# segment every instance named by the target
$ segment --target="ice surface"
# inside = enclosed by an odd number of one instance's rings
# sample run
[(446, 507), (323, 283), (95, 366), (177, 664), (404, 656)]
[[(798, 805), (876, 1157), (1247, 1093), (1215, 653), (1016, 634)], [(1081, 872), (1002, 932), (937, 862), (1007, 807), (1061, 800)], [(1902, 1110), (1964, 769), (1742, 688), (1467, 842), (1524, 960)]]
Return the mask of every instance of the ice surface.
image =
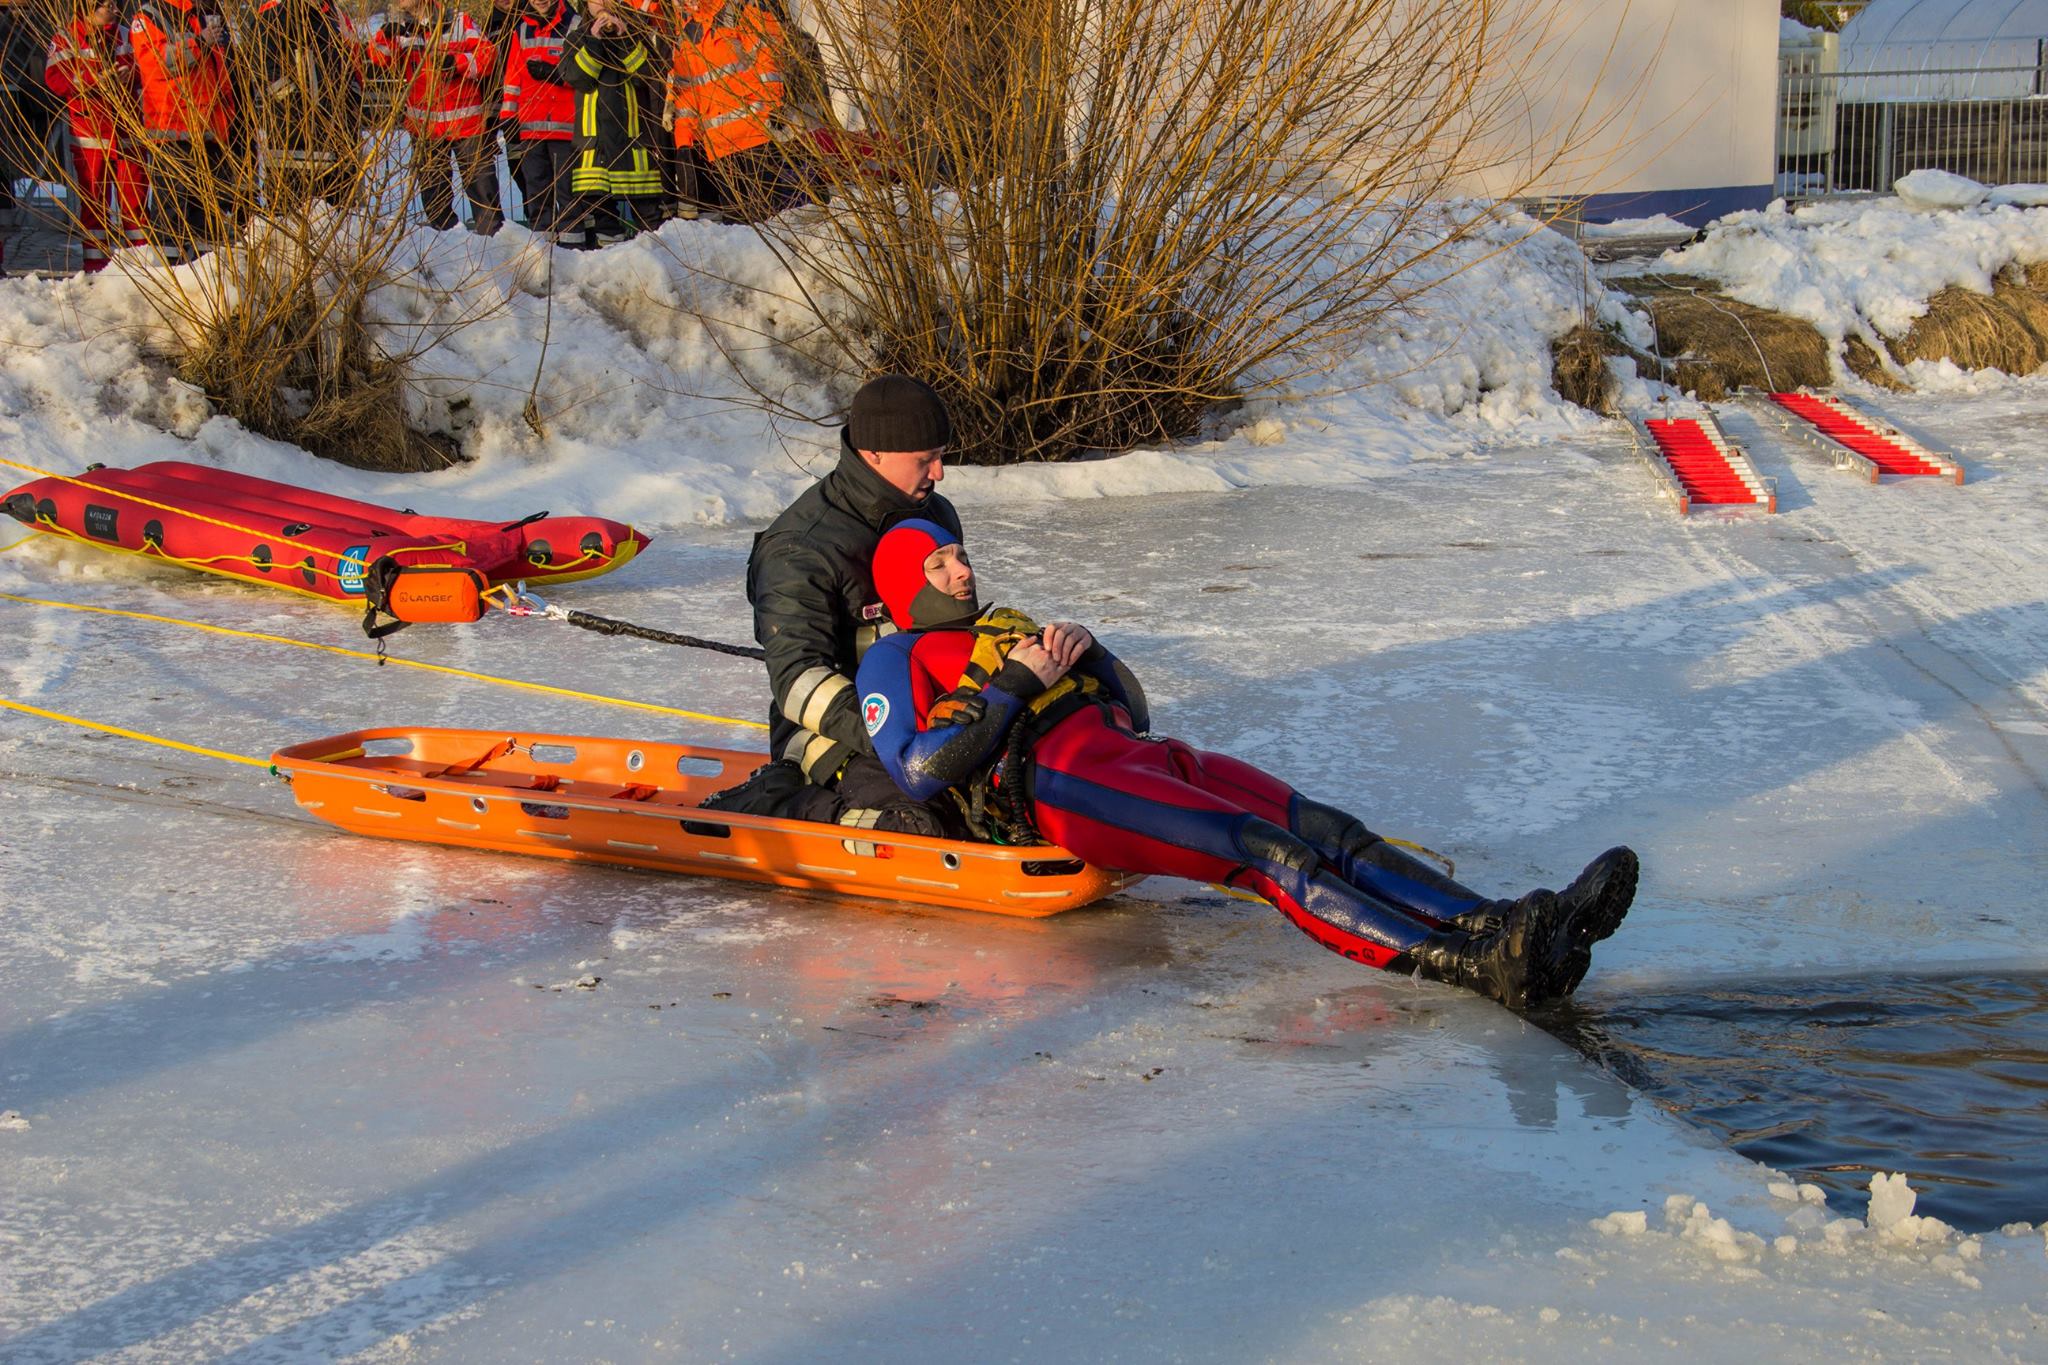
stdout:
[[(326, 830), (259, 773), (7, 714), (0, 741), (0, 1110), (0, 1352), (12, 1359), (712, 1359), (1578, 1359), (1638, 1354), (1716, 1359), (2027, 1354), (2039, 1344), (2043, 1238), (2031, 1227), (1968, 1239), (1906, 1213), (1883, 1229), (1837, 1218), (1638, 1097), (1538, 1029), (1474, 997), (1361, 970), (1316, 948), (1272, 912), (1171, 881), (1049, 923), (852, 905), (705, 882), (356, 839)], [(1730, 416), (1781, 494), (1778, 518), (1677, 520), (1616, 432), (1561, 413), (1513, 342), (1570, 313), (1562, 256), (1501, 292), (1457, 297), (1516, 320), (1414, 381), (1436, 406), (1378, 392), (1267, 406), (1282, 439), (969, 479), (968, 531), (995, 599), (1096, 624), (1147, 680), (1164, 729), (1257, 761), (1386, 829), (1442, 848), (1483, 888), (1554, 884), (1613, 842), (1642, 850), (1644, 893), (1582, 992), (1588, 1009), (1659, 980), (1883, 972), (1901, 961), (2043, 966), (2038, 899), (2048, 841), (2048, 469), (2040, 459), (2048, 380), (1884, 401), (1891, 414), (1961, 455), (1971, 482), (1864, 485)], [(746, 742), (734, 732), (145, 623), (0, 602), (0, 685), (11, 698), (245, 754), (374, 722), (527, 727)], [(796, 487), (737, 417), (635, 432), (614, 404), (546, 452), (503, 432), (475, 472), (388, 484), (455, 510), (584, 506), (664, 523), (668, 533), (624, 573), (575, 586), (576, 606), (731, 640), (749, 634), (738, 582), (752, 526), (721, 523)], [(212, 420), (186, 445), (164, 435), (190, 402), (115, 341), (54, 340), (76, 285), (7, 285), (0, 323), (35, 341), (0, 354), (0, 438), (33, 460), (197, 456), (289, 478), (316, 466)], [(756, 667), (497, 618), (397, 637), (404, 656), (750, 718), (761, 708)], [(349, 613), (57, 543), (0, 553), (0, 590), (355, 645)], [(1440, 350), (1454, 322), (1418, 317), (1386, 345)], [(1201, 491), (1044, 502), (1166, 487), (1206, 470)], [(610, 344), (591, 307), (585, 364)], [(347, 492), (379, 485), (316, 467)]]

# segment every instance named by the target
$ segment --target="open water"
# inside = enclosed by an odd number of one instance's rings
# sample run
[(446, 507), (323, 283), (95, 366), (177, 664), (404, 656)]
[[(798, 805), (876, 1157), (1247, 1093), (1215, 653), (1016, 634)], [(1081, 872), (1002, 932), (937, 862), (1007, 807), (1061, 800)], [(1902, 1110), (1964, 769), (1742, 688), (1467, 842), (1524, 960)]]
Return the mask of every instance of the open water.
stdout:
[(1916, 1210), (1971, 1232), (2048, 1219), (2048, 975), (1969, 974), (1732, 983), (1695, 990), (1625, 996), (1569, 1008), (1545, 1022), (1550, 1029), (1661, 1104), (1704, 1126), (1747, 1157), (1825, 1188), (1830, 1206), (1844, 1215), (1863, 1216), (1871, 1172), (1905, 1171), (1920, 1194)]

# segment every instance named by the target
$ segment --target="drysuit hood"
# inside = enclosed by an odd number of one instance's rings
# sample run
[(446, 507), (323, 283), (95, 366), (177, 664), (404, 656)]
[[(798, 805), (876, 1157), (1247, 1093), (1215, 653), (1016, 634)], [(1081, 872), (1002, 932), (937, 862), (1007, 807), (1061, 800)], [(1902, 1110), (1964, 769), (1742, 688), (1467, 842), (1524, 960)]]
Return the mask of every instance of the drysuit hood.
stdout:
[(927, 579), (924, 564), (932, 553), (943, 546), (958, 544), (959, 538), (932, 521), (916, 518), (901, 522), (887, 532), (878, 543), (872, 562), (873, 583), (896, 625), (904, 631), (968, 626), (980, 615), (978, 600), (962, 601), (938, 591)]

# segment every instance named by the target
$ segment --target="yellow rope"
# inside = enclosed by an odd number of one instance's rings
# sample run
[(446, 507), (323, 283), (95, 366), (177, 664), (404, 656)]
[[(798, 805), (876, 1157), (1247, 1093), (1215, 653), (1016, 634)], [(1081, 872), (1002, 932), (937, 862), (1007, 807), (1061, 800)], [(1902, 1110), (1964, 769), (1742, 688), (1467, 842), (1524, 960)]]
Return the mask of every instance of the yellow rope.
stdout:
[[(189, 560), (170, 555), (147, 541), (144, 549), (131, 549), (121, 545), (89, 538), (46, 518), (39, 518), (38, 523), (43, 532), (64, 537), (97, 550), (162, 561), (236, 580), (288, 592), (329, 604), (354, 607), (354, 603), (274, 578), (240, 573), (230, 569), (209, 567), (212, 561)], [(315, 568), (312, 572), (339, 579), (337, 574)], [(301, 566), (281, 563), (278, 568), (295, 571)], [(215, 559), (241, 559), (254, 564), (248, 557), (216, 556)]]
[(265, 760), (184, 743), (67, 714), (34, 707), (5, 698), (0, 698), (0, 707), (113, 735), (238, 764), (266, 769), (271, 765)]
[(1441, 864), (1447, 876), (1455, 876), (1455, 864), (1451, 858), (1422, 844), (1404, 839), (1388, 837), (1385, 842), (1423, 855)]
[(8, 544), (0, 547), (0, 553), (5, 553), (24, 545), (36, 538), (36, 532)]
[[(392, 656), (387, 658), (387, 663), (529, 691), (703, 721), (759, 729), (769, 728), (763, 723), (557, 687)], [(376, 662), (376, 653), (295, 639), (278, 635), (242, 630), (148, 613), (35, 598), (0, 592), (0, 600), (44, 607), (129, 618), (219, 634), (291, 646)]]
[[(341, 557), (334, 552), (278, 535), (208, 516), (185, 508), (159, 502), (121, 489), (93, 483), (81, 478), (62, 474), (18, 461), (0, 457), (0, 466), (6, 466), (87, 489), (102, 495), (117, 498), (207, 524), (254, 536), (260, 541), (268, 541), (339, 561)], [(404, 547), (409, 550), (453, 550), (459, 553), (466, 552), (463, 541), (454, 541), (445, 545)], [(54, 526), (53, 522), (42, 521), (43, 525)], [(97, 541), (88, 541), (95, 545), (104, 545)]]

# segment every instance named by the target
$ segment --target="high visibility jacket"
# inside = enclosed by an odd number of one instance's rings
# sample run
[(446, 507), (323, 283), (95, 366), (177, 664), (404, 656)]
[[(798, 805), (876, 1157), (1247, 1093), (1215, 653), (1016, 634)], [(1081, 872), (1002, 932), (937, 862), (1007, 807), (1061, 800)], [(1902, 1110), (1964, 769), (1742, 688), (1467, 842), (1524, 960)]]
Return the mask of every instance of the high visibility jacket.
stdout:
[(103, 153), (116, 151), (117, 128), (113, 102), (128, 95), (135, 86), (135, 61), (127, 30), (115, 24), (101, 29), (85, 18), (56, 31), (48, 47), (44, 80), (53, 95), (62, 100), (75, 143), (80, 149)]
[(505, 68), (501, 117), (516, 119), (521, 140), (567, 140), (574, 131), (576, 97), (557, 71), (563, 56), (563, 41), (578, 23), (564, 0), (558, 0), (552, 15), (540, 19), (524, 11), (512, 29)]
[(369, 47), (370, 61), (381, 67), (399, 67), (407, 78), (406, 127), (415, 139), (450, 140), (477, 136), (483, 131), (496, 54), (495, 47), (466, 13), (453, 10), (439, 33), (411, 24), (385, 27), (374, 36)]
[(712, 161), (767, 143), (771, 138), (770, 121), (783, 103), (783, 77), (779, 50), (783, 39), (781, 24), (768, 8), (742, 0), (724, 0), (703, 5), (684, 23), (676, 45), (671, 84), (675, 146), (697, 146)]
[(662, 194), (661, 174), (652, 152), (654, 118), (658, 110), (660, 91), (654, 77), (657, 69), (644, 38), (631, 34), (601, 37), (580, 25), (565, 40), (560, 71), (575, 93), (575, 144), (569, 184), (574, 193), (624, 197), (653, 197)]
[(145, 0), (130, 22), (129, 35), (141, 89), (144, 132), (150, 141), (188, 141), (196, 137), (225, 137), (232, 116), (232, 99), (224, 56), (219, 45), (202, 40), (206, 29), (191, 0)]

